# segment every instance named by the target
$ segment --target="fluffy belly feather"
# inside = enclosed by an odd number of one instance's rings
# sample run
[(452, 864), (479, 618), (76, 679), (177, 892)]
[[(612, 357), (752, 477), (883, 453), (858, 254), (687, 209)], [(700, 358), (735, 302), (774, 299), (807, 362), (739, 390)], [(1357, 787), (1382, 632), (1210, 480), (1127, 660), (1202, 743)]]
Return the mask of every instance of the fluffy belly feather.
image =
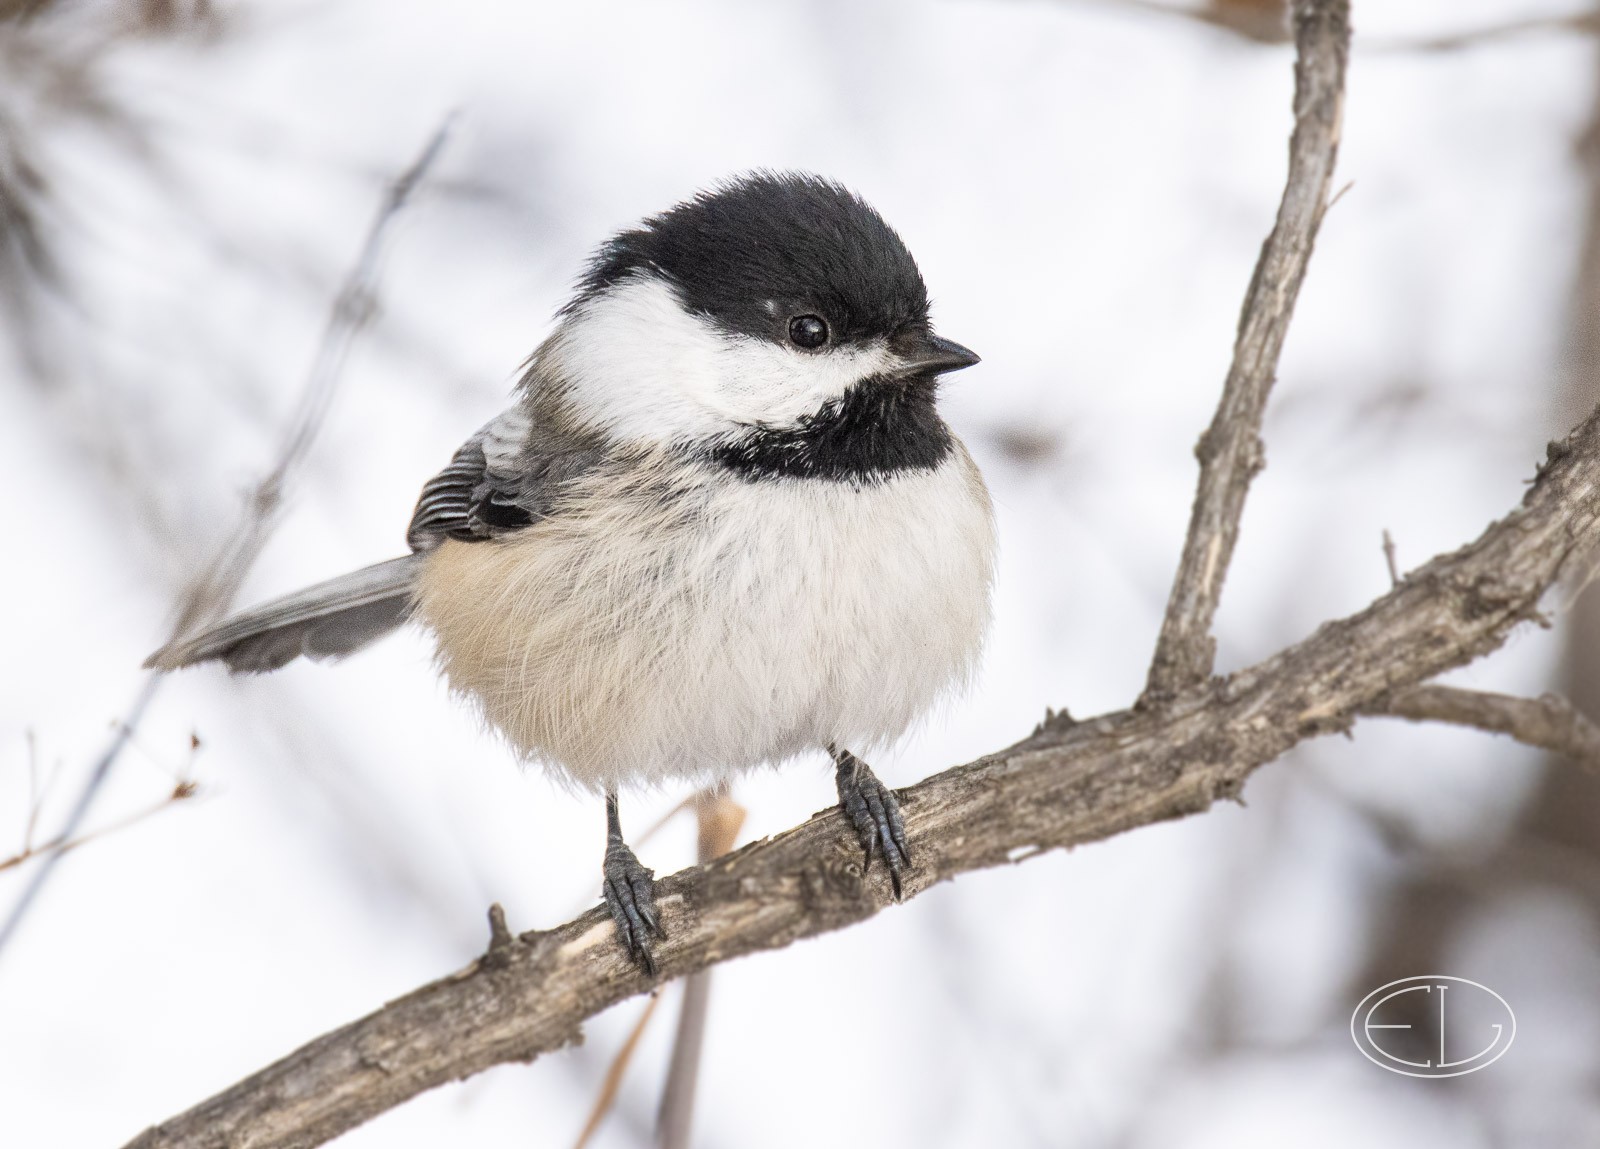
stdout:
[(988, 495), (971, 460), (959, 447), (938, 470), (906, 473), (863, 488), (823, 481), (713, 482), (697, 467), (633, 469), (591, 480), (558, 513), (507, 539), (445, 543), (429, 557), (415, 594), (416, 614), (436, 635), (440, 663), (453, 688), (470, 697), (519, 752), (579, 786), (598, 789), (678, 778), (707, 781), (833, 743), (863, 752), (896, 738), (934, 702), (970, 679), (987, 628), (994, 539)]

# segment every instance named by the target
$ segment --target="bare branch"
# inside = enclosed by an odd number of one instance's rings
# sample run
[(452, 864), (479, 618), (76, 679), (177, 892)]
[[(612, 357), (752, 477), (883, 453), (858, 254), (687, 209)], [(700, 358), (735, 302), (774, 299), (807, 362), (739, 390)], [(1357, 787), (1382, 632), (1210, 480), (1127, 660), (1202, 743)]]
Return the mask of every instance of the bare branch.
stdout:
[(684, 981), (677, 1029), (657, 1117), (656, 1133), (658, 1149), (689, 1149), (690, 1139), (711, 989), (711, 969), (691, 973)]
[(573, 1149), (585, 1149), (599, 1129), (616, 1100), (623, 1078), (641, 1039), (661, 999), (660, 991), (651, 992), (644, 1009), (610, 1065), (603, 1079), (599, 1094), (582, 1131)]
[(194, 797), (198, 790), (196, 783), (184, 781), (179, 783), (162, 799), (106, 825), (73, 838), (58, 836), (38, 845), (26, 843), (21, 851), (9, 857), (0, 858), (0, 872), (17, 867), (35, 858), (55, 853), (66, 853), (107, 835), (112, 834), (141, 822), (174, 804)]
[[(1465, 548), (1433, 559), (1360, 613), (1321, 626), (1311, 637), (1261, 663), (1188, 692), (1161, 709), (1133, 709), (1078, 723), (1059, 716), (1007, 749), (934, 776), (901, 793), (914, 862), (903, 883), (907, 899), (961, 873), (1015, 861), (1203, 810), (1220, 797), (1236, 796), (1250, 772), (1306, 738), (1349, 728), (1358, 714), (1386, 696), (1488, 653), (1537, 613), (1542, 594), (1600, 542), (1600, 415), (1598, 410), (1552, 452), (1519, 506)], [(312, 1042), (188, 1112), (137, 1137), (129, 1149), (307, 1149), (425, 1090), (508, 1061), (526, 1061), (579, 1040), (583, 1021), (654, 985), (628, 961), (601, 906), (554, 930), (523, 934), (514, 944)], [(723, 961), (864, 921), (892, 903), (889, 881), (879, 869), (862, 874), (859, 847), (843, 816), (834, 809), (780, 835), (661, 880), (657, 896), (669, 936), (657, 952), (662, 980), (682, 977)]]
[(1590, 12), (1527, 17), (1459, 32), (1426, 38), (1382, 38), (1363, 41), (1365, 50), (1387, 52), (1447, 53), (1484, 45), (1498, 43), (1533, 34), (1545, 33), (1593, 35), (1600, 31), (1600, 12)]
[(1210, 0), (1201, 7), (1182, 6), (1155, 0), (1101, 0), (1122, 7), (1203, 24), (1211, 28), (1231, 33), (1256, 43), (1266, 45), (1284, 44), (1290, 41), (1287, 17), (1288, 0)]
[[(91, 769), (88, 777), (56, 838), (64, 842), (73, 840), (80, 832), (94, 799), (109, 776), (111, 770), (155, 696), (161, 680), (155, 674), (146, 676), (124, 720), (118, 723), (114, 734)], [(12, 907), (0, 931), (0, 953), (4, 950), (17, 931), (65, 852), (58, 850), (47, 853)]]
[(36, 732), (31, 727), (25, 732), (28, 751), (28, 769), (29, 811), (23, 834), (22, 850), (25, 854), (31, 850), (43, 804), (58, 774), (58, 770), (52, 770), (41, 786), (39, 775), (38, 752)]
[[(1600, 33), (1600, 12), (1581, 12), (1523, 17), (1460, 31), (1421, 37), (1364, 37), (1361, 46), (1364, 51), (1386, 53), (1450, 53), (1486, 45), (1495, 45), (1543, 34), (1590, 36)], [(1228, 32), (1261, 45), (1286, 44), (1290, 39), (1286, 17), (1287, 0), (1207, 0), (1198, 7), (1158, 0), (1096, 0), (1100, 3), (1181, 20)]]
[(1288, 326), (1327, 201), (1339, 142), (1349, 41), (1349, 13), (1347, 0), (1297, 0), (1294, 11), (1297, 50), (1293, 132), (1290, 143), (1289, 171), (1275, 224), (1264, 244), (1245, 297), (1231, 365), (1213, 421), (1196, 446), (1200, 475), (1185, 543), (1147, 681), (1145, 699), (1156, 702), (1206, 679), (1212, 671), (1215, 644), (1210, 630), (1231, 559), (1249, 484), (1265, 463), (1259, 429)]
[[(338, 294), (277, 461), (247, 499), (237, 526), (213, 559), (189, 585), (182, 595), (169, 641), (175, 642), (220, 616), (231, 603), (276, 524), (276, 515), (287, 480), (305, 457), (334, 397), (350, 345), (370, 314), (370, 300), (387, 228), (439, 154), (451, 123), (448, 117), (434, 132), (418, 157), (388, 188), (370, 226), (356, 262)], [(152, 671), (142, 684), (123, 721), (90, 772), (57, 838), (65, 843), (75, 839), (95, 799), (159, 689), (163, 676)], [(0, 927), (0, 952), (5, 949), (66, 850), (48, 853)]]
[(250, 492), (239, 524), (209, 565), (198, 575), (185, 594), (170, 640), (174, 644), (213, 620), (228, 608), (274, 527), (287, 479), (302, 463), (332, 404), (351, 346), (372, 313), (372, 296), (387, 231), (439, 154), (447, 138), (452, 120), (448, 117), (435, 130), (416, 159), (386, 189), (356, 260), (337, 295), (275, 465)]
[(1417, 685), (1398, 690), (1362, 709), (1364, 715), (1397, 717), (1415, 722), (1442, 722), (1507, 735), (1524, 744), (1562, 755), (1591, 770), (1600, 771), (1600, 729), (1564, 698), (1550, 693), (1535, 699), (1436, 685)]

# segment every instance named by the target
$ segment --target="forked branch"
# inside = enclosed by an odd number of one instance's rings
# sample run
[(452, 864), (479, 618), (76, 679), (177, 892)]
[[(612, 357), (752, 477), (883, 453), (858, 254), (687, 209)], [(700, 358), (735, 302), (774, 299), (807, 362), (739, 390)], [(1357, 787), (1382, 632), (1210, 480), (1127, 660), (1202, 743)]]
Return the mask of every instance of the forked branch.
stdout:
[[(908, 899), (947, 879), (1200, 811), (1239, 791), (1252, 771), (1305, 739), (1349, 728), (1362, 713), (1441, 716), (1443, 695), (1417, 691), (1418, 684), (1496, 649), (1519, 624), (1537, 618), (1541, 598), (1600, 541), (1600, 411), (1557, 446), (1518, 506), (1462, 550), (1435, 558), (1357, 614), (1324, 625), (1304, 641), (1255, 666), (1213, 680), (1210, 628), (1250, 478), (1260, 463), (1260, 415), (1327, 194), (1337, 142), (1348, 31), (1346, 0), (1300, 0), (1296, 7), (1297, 84), (1289, 185), (1246, 301), (1235, 358), (1218, 414), (1201, 447), (1202, 475), (1189, 535), (1146, 697), (1156, 703), (1082, 722), (1056, 717), (1004, 750), (933, 776), (901, 794), (914, 857), (903, 887)], [(605, 910), (598, 907), (562, 926), (513, 938), (502, 929), (479, 961), (328, 1034), (135, 1140), (131, 1149), (304, 1149), (321, 1143), (426, 1090), (508, 1061), (528, 1061), (579, 1039), (584, 1021), (653, 985), (624, 955)], [(877, 867), (864, 874), (856, 838), (841, 814), (832, 810), (780, 835), (663, 879), (656, 896), (669, 935), (656, 951), (661, 980), (683, 977), (723, 961), (861, 922), (892, 904), (888, 880)], [(1571, 725), (1561, 737), (1578, 747), (1591, 732)], [(1532, 737), (1521, 707), (1506, 720)]]
[[(914, 851), (904, 893), (908, 899), (949, 878), (1204, 810), (1217, 798), (1236, 795), (1251, 772), (1306, 738), (1349, 728), (1359, 714), (1399, 691), (1494, 650), (1520, 625), (1535, 618), (1544, 592), (1600, 541), (1600, 416), (1597, 412), (1560, 445), (1519, 506), (1458, 552), (1437, 557), (1360, 613), (1326, 624), (1304, 641), (1253, 667), (1185, 693), (1158, 710), (1127, 710), (1084, 722), (1055, 719), (1011, 747), (931, 777), (903, 792), (902, 803)], [(652, 986), (626, 959), (602, 907), (560, 927), (503, 942), (474, 963), (310, 1044), (131, 1143), (138, 1149), (259, 1149), (315, 1146), (427, 1089), (509, 1061), (528, 1061), (577, 1040), (584, 1020)], [(877, 868), (864, 876), (853, 832), (835, 810), (784, 833), (662, 880), (657, 895), (669, 936), (656, 953), (663, 980), (681, 977), (723, 961), (864, 921), (892, 903), (887, 880)]]
[(1557, 753), (1590, 770), (1600, 771), (1600, 729), (1564, 698), (1549, 693), (1536, 699), (1438, 685), (1420, 685), (1403, 688), (1363, 709), (1365, 715), (1398, 717), (1412, 721), (1447, 723), (1510, 736), (1525, 745)]
[(1294, 8), (1296, 46), (1294, 126), (1289, 149), (1289, 170), (1276, 221), (1264, 244), (1243, 303), (1232, 361), (1214, 418), (1195, 448), (1201, 471), (1187, 533), (1147, 681), (1146, 699), (1154, 703), (1205, 680), (1212, 672), (1215, 644), (1210, 632), (1234, 549), (1249, 484), (1265, 463), (1260, 428), (1288, 326), (1327, 204), (1340, 136), (1349, 40), (1349, 9), (1346, 0), (1301, 0)]

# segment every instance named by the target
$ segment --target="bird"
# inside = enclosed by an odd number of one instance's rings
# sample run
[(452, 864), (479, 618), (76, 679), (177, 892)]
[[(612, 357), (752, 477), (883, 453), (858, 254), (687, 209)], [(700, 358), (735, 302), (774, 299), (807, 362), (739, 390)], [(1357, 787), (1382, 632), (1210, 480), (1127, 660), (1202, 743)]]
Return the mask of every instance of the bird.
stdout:
[(618, 791), (681, 782), (720, 787), (745, 772), (824, 751), (833, 762), (838, 802), (864, 851), (864, 873), (881, 857), (897, 901), (912, 858), (898, 798), (866, 764), (938, 705), (971, 686), (991, 619), (997, 541), (992, 503), (978, 466), (938, 409), (944, 376), (979, 363), (976, 353), (934, 333), (923, 275), (901, 237), (864, 199), (836, 181), (807, 173), (761, 170), (723, 180), (601, 243), (520, 376), (510, 408), (472, 434), (422, 490), (406, 533), (410, 552), (254, 607), (159, 649), (145, 664), (163, 672), (216, 660), (237, 674), (274, 671), (298, 657), (337, 659), (410, 622), (433, 636), (438, 670), (523, 761), (539, 764), (558, 782), (606, 800), (602, 895), (628, 957), (651, 977), (665, 932), (655, 903), (654, 876), (624, 841)]

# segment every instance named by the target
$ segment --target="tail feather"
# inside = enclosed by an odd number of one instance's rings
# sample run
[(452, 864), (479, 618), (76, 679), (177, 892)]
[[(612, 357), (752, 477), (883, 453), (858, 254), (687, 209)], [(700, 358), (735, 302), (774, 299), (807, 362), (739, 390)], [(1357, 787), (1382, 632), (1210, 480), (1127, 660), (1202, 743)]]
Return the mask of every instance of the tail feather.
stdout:
[(277, 669), (303, 654), (314, 659), (338, 657), (357, 650), (401, 625), (409, 615), (411, 587), (423, 556), (411, 555), (370, 566), (272, 601), (229, 618), (199, 634), (170, 644), (155, 653), (143, 664), (150, 669), (171, 670), (211, 660), (222, 660), (233, 672), (263, 672)]

